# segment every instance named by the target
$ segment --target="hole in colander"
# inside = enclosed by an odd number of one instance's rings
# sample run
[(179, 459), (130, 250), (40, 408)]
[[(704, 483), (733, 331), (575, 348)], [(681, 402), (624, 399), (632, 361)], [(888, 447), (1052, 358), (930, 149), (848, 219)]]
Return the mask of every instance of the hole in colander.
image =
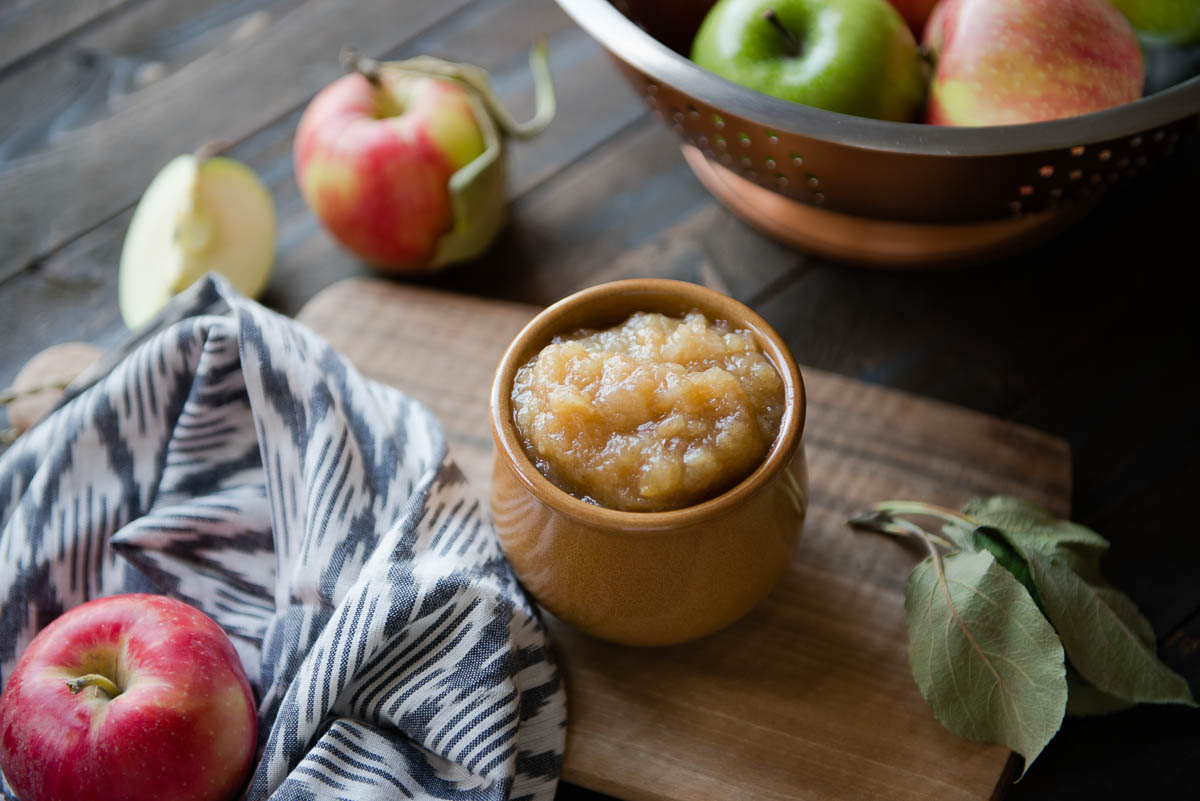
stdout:
[(728, 152), (723, 152), (720, 157), (721, 162), (727, 165), (731, 165), (733, 160)]
[(739, 132), (738, 136), (740, 144), (744, 147), (749, 147), (751, 143), (750, 137), (747, 133), (743, 132)]
[(696, 138), (696, 143), (701, 149), (707, 148), (709, 143), (708, 139), (705, 135), (701, 135)]
[(1055, 171), (1054, 167), (1051, 165), (1043, 165), (1039, 170), (1039, 174), (1041, 177), (1048, 178), (1053, 176)]
[(1050, 194), (1051, 198), (1056, 199), (1060, 199), (1063, 195), (1063, 191), (1060, 187), (1055, 187), (1050, 190)]
[(774, 159), (770, 157), (766, 157), (764, 163), (767, 169), (773, 170), (777, 167), (776, 163)]
[(752, 166), (752, 162), (749, 156), (744, 156), (740, 159), (742, 166), (748, 168)]
[(1011, 201), (1008, 205), (1009, 211), (1014, 214), (1019, 214), (1022, 209), (1022, 205), (1020, 201)]
[(655, 83), (651, 82), (647, 82), (646, 86), (646, 90), (647, 94), (653, 95), (657, 94), (659, 90), (659, 86)]
[(1074, 181), (1080, 180), (1082, 176), (1082, 170), (1078, 169), (1072, 169), (1068, 174), (1069, 180)]
[(1032, 196), (1034, 191), (1033, 185), (1026, 185), (1019, 186), (1019, 194), (1023, 196)]
[(1165, 136), (1165, 132), (1160, 129), (1155, 131), (1153, 135), (1153, 141), (1156, 143), (1160, 143), (1164, 140)]
[(804, 161), (803, 157), (799, 154), (795, 152), (791, 152), (790, 155), (791, 160), (794, 166), (799, 167), (803, 165)]
[(1086, 148), (1083, 146), (1076, 146), (1071, 148), (1070, 152), (1071, 156), (1076, 157), (1081, 157), (1086, 152)]
[(1135, 148), (1140, 147), (1143, 143), (1143, 137), (1139, 135), (1131, 138), (1130, 141), (1130, 146)]
[(689, 117), (693, 120), (698, 120), (700, 117), (700, 112), (696, 109), (694, 105), (688, 105), (688, 113)]
[(817, 192), (813, 197), (813, 202), (818, 205), (824, 204), (825, 200), (825, 196), (822, 192)]
[(1128, 167), (1130, 163), (1130, 159), (1127, 157), (1123, 157), (1118, 160), (1117, 164), (1119, 168), (1124, 169)]
[(1093, 185), (1098, 184), (1102, 181), (1100, 174), (1096, 173), (1098, 174), (1093, 174), (1089, 176), (1089, 180)]
[(684, 119), (684, 113), (680, 110), (676, 108), (673, 112), (672, 116), (673, 120), (679, 123), (682, 123)]
[(1098, 152), (1098, 157), (1100, 161), (1107, 161), (1111, 159), (1112, 155), (1112, 150), (1107, 148)]
[(781, 188), (788, 186), (789, 182), (788, 177), (782, 174), (778, 174), (774, 177), (776, 178), (776, 182)]
[(779, 140), (777, 133), (771, 130), (767, 130), (765, 133), (769, 143), (773, 144), (777, 144)]
[(726, 141), (723, 136), (719, 136), (714, 137), (714, 143), (717, 148), (722, 150), (726, 148)]
[(1141, 155), (1137, 155), (1134, 160), (1134, 164), (1138, 167), (1144, 167), (1148, 162), (1147, 156)]
[(718, 114), (714, 113), (712, 116), (713, 123), (717, 129), (723, 129), (725, 124), (723, 118)]

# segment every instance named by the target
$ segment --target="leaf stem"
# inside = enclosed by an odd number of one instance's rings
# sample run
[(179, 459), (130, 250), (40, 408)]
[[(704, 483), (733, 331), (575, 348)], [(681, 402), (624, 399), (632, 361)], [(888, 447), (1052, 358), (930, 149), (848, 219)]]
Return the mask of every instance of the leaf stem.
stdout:
[(847, 521), (852, 528), (899, 537), (915, 537), (930, 543), (935, 543), (949, 550), (957, 548), (954, 543), (938, 535), (928, 531), (909, 521), (893, 516), (889, 511), (875, 510), (854, 517)]
[(873, 505), (873, 509), (895, 515), (923, 515), (937, 518), (947, 522), (963, 524), (974, 528), (978, 526), (978, 522), (952, 509), (938, 505), (915, 501), (890, 500), (879, 502)]

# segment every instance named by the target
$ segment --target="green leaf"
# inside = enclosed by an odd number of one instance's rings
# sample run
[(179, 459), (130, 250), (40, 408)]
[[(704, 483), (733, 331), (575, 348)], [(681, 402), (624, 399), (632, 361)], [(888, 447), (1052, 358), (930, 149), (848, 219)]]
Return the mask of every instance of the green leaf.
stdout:
[(1069, 669), (1067, 674), (1068, 696), (1066, 715), (1074, 717), (1094, 717), (1106, 715), (1132, 708), (1135, 704), (1108, 694), (1089, 684), (1073, 670)]
[(956, 734), (976, 740), (1002, 743), (1025, 757), (1026, 770), (1058, 730), (1063, 719), (1067, 698), (1063, 649), (1059, 639), (1024, 587), (987, 550), (974, 553), (958, 552), (945, 557), (934, 555), (917, 565), (908, 578), (906, 601), (910, 667), (922, 694), (941, 723)]
[(1073, 666), (1096, 688), (1120, 699), (1136, 702), (1195, 704), (1186, 680), (1157, 659), (1153, 629), (1128, 597), (1111, 587), (1095, 587), (1080, 577), (1065, 560), (1034, 551), (1028, 553), (1028, 562), (1049, 617), (1060, 637)]
[(1026, 561), (1006, 539), (1003, 532), (988, 526), (979, 526), (971, 532), (973, 550), (986, 550), (1026, 588), (1032, 599), (1041, 611), (1045, 612), (1030, 569)]
[(963, 514), (981, 524), (1001, 530), (1022, 555), (1028, 557), (1027, 550), (1033, 549), (1049, 555), (1063, 549), (1097, 557), (1109, 548), (1109, 541), (1087, 527), (1065, 520), (1061, 520), (1044, 508), (1019, 498), (1004, 496), (971, 499), (961, 510)]

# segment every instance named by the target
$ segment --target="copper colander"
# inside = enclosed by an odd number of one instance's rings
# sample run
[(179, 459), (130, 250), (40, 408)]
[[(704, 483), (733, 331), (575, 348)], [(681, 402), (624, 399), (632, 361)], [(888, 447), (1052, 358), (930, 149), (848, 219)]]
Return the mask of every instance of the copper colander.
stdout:
[(838, 258), (887, 266), (921, 267), (963, 262), (1004, 253), (1040, 240), (1082, 215), (1102, 194), (1166, 156), (1200, 128), (1200, 75), (1129, 104), (1092, 114), (1032, 124), (975, 128), (954, 128), (882, 121), (830, 112), (785, 101), (739, 86), (695, 65), (684, 55), (711, 2), (679, 0), (556, 0), (564, 10), (611, 53), (636, 92), (684, 141), (684, 156), (705, 186), (744, 219), (785, 242)]

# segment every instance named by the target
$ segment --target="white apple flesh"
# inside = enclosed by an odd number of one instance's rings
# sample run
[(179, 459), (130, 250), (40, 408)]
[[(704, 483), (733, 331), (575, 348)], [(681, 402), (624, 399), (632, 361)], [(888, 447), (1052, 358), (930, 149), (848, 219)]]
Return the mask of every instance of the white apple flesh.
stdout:
[(136, 329), (148, 321), (173, 297), (210, 271), (225, 276), (238, 290), (251, 297), (257, 297), (267, 285), (275, 250), (275, 213), (270, 193), (251, 169), (233, 159), (218, 157), (204, 159), (191, 154), (174, 158), (154, 178), (138, 204), (124, 242), (119, 269), (119, 304), (122, 317), (129, 329)]

